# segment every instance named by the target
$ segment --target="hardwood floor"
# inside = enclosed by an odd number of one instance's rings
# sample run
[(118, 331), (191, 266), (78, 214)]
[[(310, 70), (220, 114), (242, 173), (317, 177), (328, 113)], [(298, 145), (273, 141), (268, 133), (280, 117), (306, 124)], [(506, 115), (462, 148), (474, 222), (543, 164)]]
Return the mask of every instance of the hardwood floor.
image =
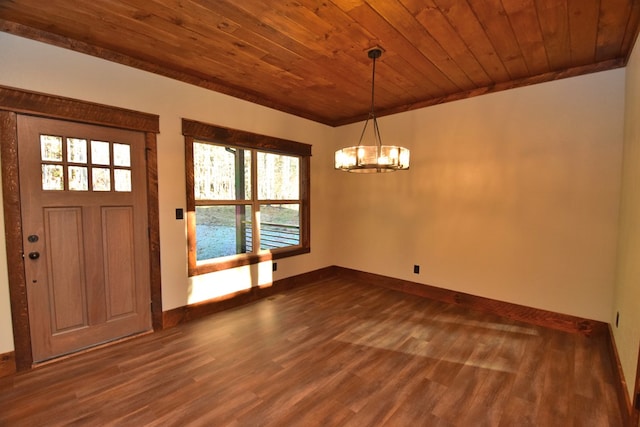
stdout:
[(611, 361), (605, 339), (545, 329), (370, 285), (333, 279), (280, 294), (187, 324), (59, 361), (27, 372), (0, 379), (0, 426), (76, 425), (349, 426), (618, 426), (622, 424), (617, 402)]

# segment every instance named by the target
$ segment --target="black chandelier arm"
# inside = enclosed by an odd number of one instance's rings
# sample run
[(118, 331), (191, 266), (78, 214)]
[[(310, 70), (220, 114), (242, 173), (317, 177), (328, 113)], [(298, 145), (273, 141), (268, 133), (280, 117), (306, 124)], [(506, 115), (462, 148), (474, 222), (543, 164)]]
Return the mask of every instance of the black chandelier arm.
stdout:
[(378, 125), (377, 119), (374, 115), (373, 120), (374, 132), (374, 136), (380, 152), (382, 145), (382, 141), (381, 136)]
[(369, 115), (369, 116), (366, 120), (362, 131), (359, 139), (358, 146), (362, 145), (362, 143), (367, 127), (369, 121), (371, 117), (371, 115)]

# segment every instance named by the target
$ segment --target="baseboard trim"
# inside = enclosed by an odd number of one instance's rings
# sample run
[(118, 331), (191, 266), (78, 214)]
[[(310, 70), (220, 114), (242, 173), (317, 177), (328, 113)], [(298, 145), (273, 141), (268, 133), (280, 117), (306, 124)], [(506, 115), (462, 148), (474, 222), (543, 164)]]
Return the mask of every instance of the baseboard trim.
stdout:
[(609, 336), (610, 330), (609, 324), (598, 321), (515, 304), (404, 280), (337, 266), (331, 266), (272, 282), (271, 286), (256, 287), (214, 299), (173, 309), (163, 312), (163, 328), (168, 328), (218, 312), (250, 303), (277, 293), (336, 277), (362, 282), (467, 308), (495, 314), (506, 318), (570, 333), (576, 333), (588, 336)]
[(623, 426), (633, 426), (632, 421), (634, 409), (632, 405), (631, 399), (628, 393), (627, 384), (624, 375), (617, 347), (611, 325), (608, 325), (607, 334), (607, 338), (610, 356), (612, 361), (612, 367), (614, 376), (616, 379), (616, 389), (618, 402), (623, 419)]
[(339, 276), (410, 294), (461, 306), (467, 308), (495, 314), (506, 318), (571, 333), (578, 333), (586, 336), (597, 335), (606, 335), (608, 331), (608, 324), (603, 322), (578, 317), (515, 304), (445, 289), (432, 286), (341, 267), (336, 267), (336, 272)]
[(265, 298), (277, 293), (308, 285), (326, 280), (335, 277), (337, 269), (334, 265), (298, 275), (274, 281), (271, 285), (259, 287), (253, 287), (245, 291), (241, 291), (221, 297), (194, 304), (179, 307), (163, 312), (163, 329), (172, 327), (218, 312), (240, 306)]
[(16, 352), (12, 351), (11, 352), (0, 354), (0, 378), (14, 374), (17, 372), (15, 353)]

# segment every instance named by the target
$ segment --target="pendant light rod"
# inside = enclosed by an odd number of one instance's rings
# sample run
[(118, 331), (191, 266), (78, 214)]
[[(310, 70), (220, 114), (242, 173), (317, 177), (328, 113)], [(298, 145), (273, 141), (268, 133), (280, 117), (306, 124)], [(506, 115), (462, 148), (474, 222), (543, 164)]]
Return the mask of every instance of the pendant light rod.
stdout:
[(373, 60), (372, 73), (372, 77), (371, 100), (371, 108), (370, 115), (375, 117), (374, 103), (375, 89), (375, 79), (376, 63), (376, 59), (380, 58), (382, 54), (382, 50), (378, 48), (374, 48), (368, 51), (368, 57)]
[(383, 51), (379, 48), (373, 48), (368, 51), (368, 56), (373, 62), (372, 68), (371, 91), (371, 100), (370, 111), (361, 134), (358, 145), (361, 145), (368, 125), (369, 120), (373, 120), (374, 134), (374, 138), (377, 145), (380, 146), (382, 145), (381, 137), (376, 118), (375, 113), (375, 82), (376, 64), (376, 60), (381, 57)]

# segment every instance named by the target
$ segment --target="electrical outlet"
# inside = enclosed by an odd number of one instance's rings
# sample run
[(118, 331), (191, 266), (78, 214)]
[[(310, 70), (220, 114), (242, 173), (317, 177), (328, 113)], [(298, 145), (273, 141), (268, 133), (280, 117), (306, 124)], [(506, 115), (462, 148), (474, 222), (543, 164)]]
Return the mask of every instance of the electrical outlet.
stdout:
[(418, 265), (414, 265), (414, 266), (413, 270), (414, 274), (419, 274), (420, 272), (420, 266)]
[(272, 270), (273, 272), (277, 271), (277, 264), (278, 263), (274, 262), (272, 264)]

